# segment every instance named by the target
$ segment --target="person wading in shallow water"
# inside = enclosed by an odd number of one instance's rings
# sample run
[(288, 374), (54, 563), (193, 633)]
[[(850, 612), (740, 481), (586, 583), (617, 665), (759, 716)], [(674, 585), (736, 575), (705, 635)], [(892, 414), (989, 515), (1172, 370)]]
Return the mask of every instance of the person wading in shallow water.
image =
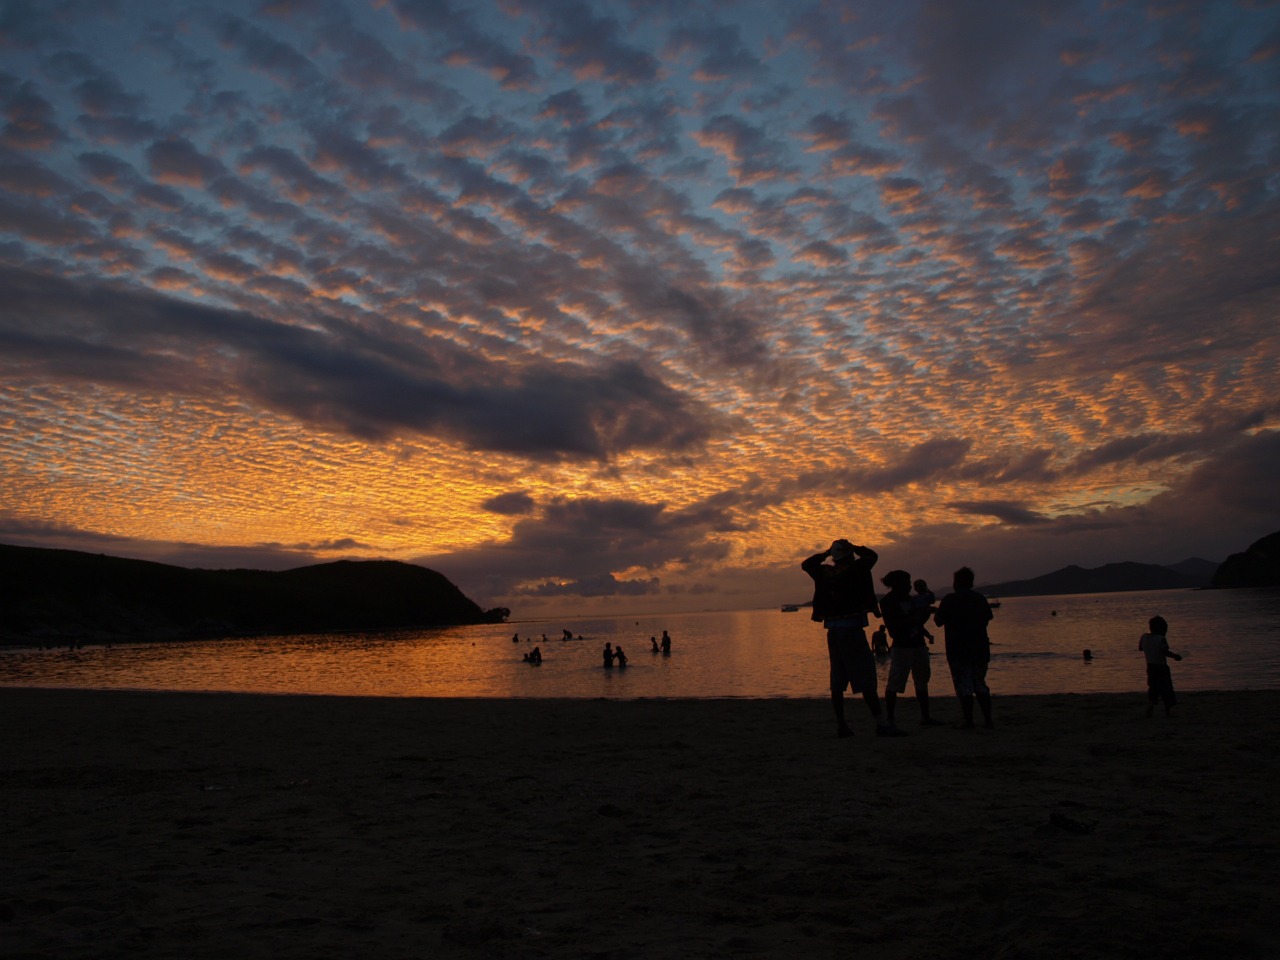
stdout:
[(868, 547), (851, 544), (847, 539), (838, 539), (826, 550), (803, 560), (802, 568), (815, 582), (812, 618), (826, 627), (830, 667), (831, 700), (837, 723), (837, 736), (846, 737), (853, 734), (845, 718), (844, 691), (847, 686), (854, 693), (860, 693), (876, 722), (877, 736), (901, 736), (902, 732), (891, 729), (882, 719), (875, 664), (865, 633), (868, 613), (879, 613), (871, 571), (879, 556)]

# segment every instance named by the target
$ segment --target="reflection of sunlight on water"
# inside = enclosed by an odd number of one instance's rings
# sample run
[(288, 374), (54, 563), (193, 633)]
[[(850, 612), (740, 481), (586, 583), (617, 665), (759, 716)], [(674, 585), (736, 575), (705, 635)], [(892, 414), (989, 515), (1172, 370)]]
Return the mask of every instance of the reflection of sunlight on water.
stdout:
[[(809, 621), (808, 610), (788, 614), (762, 610), (479, 626), (397, 634), (260, 638), (174, 644), (140, 644), (0, 652), (0, 684), (389, 696), (631, 698), (664, 697), (825, 697), (827, 666), (822, 627)], [(993, 658), (989, 679), (996, 694), (1140, 691), (1146, 676), (1136, 643), (1151, 615), (1159, 613), (1170, 622), (1169, 645), (1187, 658), (1172, 666), (1177, 689), (1280, 689), (1280, 591), (1174, 591), (1005, 599), (992, 625)], [(603, 670), (600, 653), (605, 641), (623, 645), (631, 662), (626, 669)], [(951, 694), (939, 629), (931, 690), (937, 695)], [(675, 645), (670, 658), (650, 653), (649, 637), (669, 629)], [(536, 667), (520, 660), (536, 643), (545, 661)], [(559, 640), (564, 626), (585, 639)], [(511, 642), (515, 631), (535, 642)], [(1080, 654), (1088, 647), (1095, 658), (1086, 664)], [(882, 684), (887, 665), (879, 664)]]

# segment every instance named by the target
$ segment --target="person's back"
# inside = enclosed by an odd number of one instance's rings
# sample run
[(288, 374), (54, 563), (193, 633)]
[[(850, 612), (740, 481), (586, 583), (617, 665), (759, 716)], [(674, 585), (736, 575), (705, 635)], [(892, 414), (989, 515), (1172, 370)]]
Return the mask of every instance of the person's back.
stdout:
[(935, 623), (944, 628), (946, 648), (949, 654), (953, 651), (981, 649), (988, 644), (987, 624), (994, 617), (985, 597), (971, 588), (962, 588), (945, 596), (939, 605), (934, 617)]
[(1163, 634), (1147, 633), (1141, 636), (1139, 642), (1139, 648), (1143, 653), (1147, 664), (1167, 666), (1167, 658), (1169, 651), (1167, 639)]
[(922, 645), (923, 639), (919, 621), (912, 614), (912, 597), (906, 590), (894, 587), (880, 599), (880, 606), (885, 627), (895, 646), (909, 647)]
[(811, 617), (816, 622), (862, 617), (869, 613), (880, 614), (871, 571), (879, 556), (868, 547), (849, 544), (846, 552), (832, 565), (823, 563), (830, 553), (826, 552), (809, 557), (800, 566), (815, 583)]
[(991, 608), (985, 597), (973, 589), (974, 575), (970, 568), (962, 567), (953, 575), (953, 592), (944, 597), (934, 615), (935, 624), (944, 628), (946, 655), (954, 686), (964, 714), (964, 727), (973, 727), (973, 702), (975, 698), (981, 708), (987, 728), (992, 726), (990, 690), (985, 680), (990, 657), (990, 644), (986, 627), (993, 617)]

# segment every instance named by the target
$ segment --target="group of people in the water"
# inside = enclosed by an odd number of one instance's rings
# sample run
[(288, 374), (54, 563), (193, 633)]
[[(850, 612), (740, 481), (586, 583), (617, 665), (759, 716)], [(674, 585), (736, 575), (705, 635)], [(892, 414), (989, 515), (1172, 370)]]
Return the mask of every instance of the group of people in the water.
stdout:
[[(622, 646), (607, 642), (602, 651), (602, 664), (605, 669), (623, 668), (627, 666), (629, 659)], [(660, 637), (650, 636), (651, 653), (671, 656), (672, 639), (668, 631), (664, 629)], [(522, 656), (522, 662), (533, 664), (541, 664), (543, 659), (540, 647), (536, 645), (532, 650)], [(565, 629), (561, 640), (584, 640), (583, 636), (579, 635), (575, 637), (570, 630)], [(522, 641), (518, 632), (512, 636), (512, 642), (517, 644)], [(545, 633), (540, 636), (543, 643), (549, 642)], [(526, 642), (533, 642), (532, 636), (524, 638)]]

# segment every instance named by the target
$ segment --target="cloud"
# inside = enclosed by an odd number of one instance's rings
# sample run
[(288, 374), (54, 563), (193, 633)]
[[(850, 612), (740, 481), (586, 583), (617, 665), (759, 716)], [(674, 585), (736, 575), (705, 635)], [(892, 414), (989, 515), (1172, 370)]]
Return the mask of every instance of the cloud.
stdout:
[(1007, 501), (988, 500), (990, 501), (957, 501), (946, 504), (951, 508), (965, 514), (994, 517), (1006, 525), (1023, 526), (1048, 523), (1052, 521), (1039, 512), (1027, 509), (1025, 506)]
[(694, 79), (707, 84), (729, 80), (748, 81), (762, 76), (766, 70), (761, 60), (745, 46), (738, 24), (704, 23), (678, 25), (670, 34), (667, 47), (672, 54), (691, 53), (699, 60), (693, 75)]
[[(425, 338), (410, 346), (280, 323), (250, 314), (188, 303), (149, 292), (102, 284), (85, 284), (22, 270), (0, 268), (0, 287), (9, 306), (0, 322), (0, 337), (21, 369), (142, 389), (223, 392), (228, 379), (266, 406), (317, 425), (374, 440), (404, 430), (446, 437), (475, 449), (500, 451), (539, 460), (570, 458), (606, 459), (631, 449), (689, 450), (710, 437), (715, 419), (704, 407), (669, 387), (635, 363), (619, 361), (588, 367), (573, 363), (532, 360), (517, 366), (471, 357), (446, 342)], [(187, 344), (185, 354), (163, 353), (157, 348), (180, 334)]]
[(785, 162), (786, 150), (780, 142), (771, 138), (762, 127), (750, 124), (739, 118), (725, 114), (710, 117), (694, 136), (700, 146), (719, 152), (728, 161), (731, 172), (739, 185), (748, 186), (789, 177), (794, 174), (796, 168)]
[(65, 139), (65, 134), (56, 121), (56, 113), (52, 104), (38, 93), (37, 88), (28, 81), (21, 81), (7, 74), (0, 73), (0, 109), (6, 118), (3, 129), (0, 133), (0, 146), (21, 150), (47, 150)]
[(962, 463), (972, 447), (972, 441), (956, 438), (941, 438), (922, 442), (908, 449), (895, 461), (880, 467), (851, 470), (852, 483), (860, 490), (867, 492), (887, 492), (911, 483), (919, 482), (948, 472)]
[(514, 491), (485, 499), (480, 506), (487, 511), (501, 515), (518, 516), (532, 513), (536, 505), (534, 498), (528, 493), (521, 491)]
[(403, 26), (416, 28), (444, 50), (444, 60), (451, 65), (471, 65), (487, 71), (506, 89), (532, 88), (538, 80), (537, 68), (532, 58), (511, 49), (498, 37), (477, 27), (473, 15), (464, 7), (456, 7), (447, 0), (436, 2), (418, 2), (414, 0), (389, 0), (389, 5)]
[(609, 83), (631, 85), (650, 83), (657, 78), (658, 63), (655, 57), (646, 50), (627, 43), (623, 36), (623, 27), (616, 18), (596, 14), (594, 7), (576, 0), (561, 0), (555, 3), (531, 5), (528, 9), (543, 15), (546, 33), (560, 65), (572, 71), (578, 81), (599, 80)]
[(536, 513), (516, 521), (508, 541), (419, 559), (479, 595), (498, 600), (517, 597), (636, 595), (656, 593), (662, 585), (661, 577), (637, 571), (692, 570), (721, 561), (728, 553), (723, 535), (739, 528), (725, 502), (706, 500), (678, 510), (666, 504), (616, 498), (555, 498), (541, 505)]
[(146, 151), (151, 174), (158, 181), (169, 185), (202, 188), (215, 179), (224, 175), (226, 171), (221, 162), (215, 158), (204, 155), (190, 141), (183, 138), (173, 138), (168, 140), (154, 142)]

